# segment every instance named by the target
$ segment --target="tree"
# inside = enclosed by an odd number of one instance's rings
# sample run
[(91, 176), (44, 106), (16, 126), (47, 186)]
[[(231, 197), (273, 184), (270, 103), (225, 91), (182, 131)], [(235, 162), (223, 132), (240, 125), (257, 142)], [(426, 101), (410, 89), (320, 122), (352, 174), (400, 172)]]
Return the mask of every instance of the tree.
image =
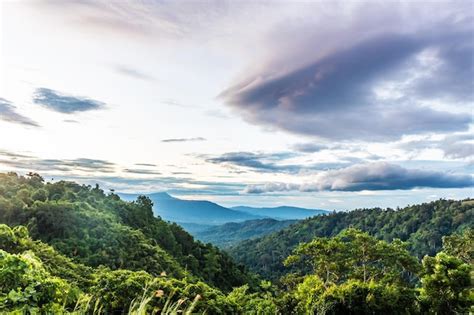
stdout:
[(59, 278), (51, 276), (45, 269), (41, 261), (31, 252), (26, 252), (20, 255), (8, 253), (0, 249), (0, 313), (4, 311), (22, 313), (54, 313), (59, 311), (65, 305), (73, 305), (74, 301), (79, 298), (79, 292), (72, 287), (65, 281)]
[(242, 287), (235, 288), (228, 294), (227, 298), (229, 302), (238, 306), (238, 314), (253, 314), (257, 315), (264, 314), (277, 314), (277, 306), (275, 303), (275, 298), (271, 289), (271, 283), (265, 281), (261, 281), (260, 286), (261, 292), (255, 293), (251, 293), (248, 285), (240, 286)]
[(421, 303), (424, 311), (434, 314), (453, 314), (468, 313), (470, 308), (474, 303), (474, 297), (472, 294), (472, 287), (470, 275), (472, 270), (472, 266), (455, 257), (446, 254), (442, 252), (433, 257), (426, 256), (423, 260), (423, 275), (421, 279), (422, 286), (420, 294)]
[(349, 279), (356, 279), (366, 283), (372, 280), (387, 282), (402, 282), (406, 280), (406, 275), (416, 273), (419, 269), (419, 265), (416, 259), (410, 255), (404, 243), (398, 240), (391, 243), (378, 240), (367, 233), (351, 228), (341, 232), (338, 236), (331, 238), (315, 238), (312, 242), (300, 244), (295, 250), (294, 254), (288, 257), (285, 262), (286, 265), (291, 265), (301, 261), (308, 262), (312, 267), (314, 273), (324, 281), (325, 285), (332, 283), (340, 283)]
[(317, 238), (310, 242), (299, 245), (294, 252), (295, 253), (287, 258), (284, 263), (288, 266), (302, 261), (307, 262), (312, 266), (314, 274), (315, 274), (323, 280), (325, 284), (333, 283), (339, 281), (341, 277), (345, 275), (348, 267), (348, 256), (347, 245), (340, 238)]
[(394, 314), (409, 314), (416, 310), (416, 300), (415, 291), (409, 281), (409, 275), (416, 273), (420, 267), (417, 259), (409, 255), (406, 244), (398, 240), (388, 243), (377, 239), (362, 231), (353, 228), (342, 231), (337, 237), (328, 238), (316, 238), (311, 242), (298, 245), (292, 256), (288, 257), (285, 263), (289, 265), (301, 262), (309, 262), (313, 270), (313, 274), (305, 276), (302, 282), (297, 285), (293, 295), (298, 302), (297, 313), (318, 314), (373, 314), (377, 313)]
[(48, 196), (48, 192), (44, 189), (39, 189), (35, 191), (32, 196), (33, 201), (40, 201), (45, 202), (47, 200)]
[(443, 252), (460, 259), (464, 262), (473, 265), (474, 263), (474, 228), (467, 228), (462, 234), (458, 234), (458, 233), (443, 237)]
[(295, 297), (299, 301), (296, 311), (297, 314), (387, 314), (413, 314), (417, 312), (415, 293), (414, 289), (394, 284), (387, 284), (374, 281), (364, 282), (352, 279), (339, 285), (333, 284), (326, 286), (316, 275), (308, 275), (304, 280), (297, 288), (295, 292)]

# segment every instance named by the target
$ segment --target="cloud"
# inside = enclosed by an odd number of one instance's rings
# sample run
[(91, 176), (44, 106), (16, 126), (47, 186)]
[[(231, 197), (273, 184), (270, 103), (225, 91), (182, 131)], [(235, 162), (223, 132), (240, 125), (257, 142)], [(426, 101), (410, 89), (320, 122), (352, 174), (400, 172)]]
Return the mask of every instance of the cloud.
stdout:
[(13, 159), (22, 158), (32, 158), (32, 156), (30, 155), (23, 154), (9, 151), (1, 149), (0, 150), (0, 156), (3, 156), (8, 157)]
[(137, 163), (134, 165), (141, 166), (151, 167), (155, 167), (157, 166), (156, 164), (146, 163)]
[(161, 173), (157, 171), (146, 169), (124, 169), (124, 172), (133, 174), (150, 175), (161, 175)]
[(299, 152), (310, 153), (318, 152), (324, 150), (329, 149), (329, 146), (321, 144), (313, 143), (298, 143), (293, 146), (293, 149)]
[(190, 175), (193, 173), (189, 172), (183, 172), (180, 171), (176, 172), (171, 172), (171, 174), (176, 175)]
[(197, 137), (193, 138), (178, 138), (164, 139), (160, 141), (166, 143), (181, 142), (191, 142), (202, 141), (206, 141), (206, 139), (202, 137)]
[(18, 169), (30, 171), (40, 171), (49, 172), (53, 171), (66, 172), (73, 172), (78, 171), (92, 173), (111, 173), (115, 171), (116, 164), (108, 161), (96, 159), (83, 158), (71, 159), (44, 159), (29, 155), (19, 154), (5, 150), (0, 150), (0, 165), (3, 165)]
[(155, 78), (143, 72), (133, 68), (126, 66), (122, 65), (118, 65), (114, 67), (115, 71), (119, 73), (120, 74), (136, 79), (148, 81), (153, 81), (156, 79)]
[(169, 106), (185, 108), (191, 108), (191, 106), (184, 104), (174, 99), (164, 99), (160, 102), (162, 103)]
[[(442, 143), (441, 148), (444, 152), (444, 155), (449, 158), (458, 159), (468, 158), (474, 156), (474, 143), (470, 142), (460, 141), (454, 141), (452, 142), (448, 140), (448, 141)], [(470, 140), (472, 141), (473, 139), (471, 136)]]
[(350, 166), (343, 169), (326, 171), (316, 175), (312, 182), (303, 184), (291, 183), (270, 183), (255, 185), (248, 185), (243, 192), (253, 194), (273, 192), (297, 191), (304, 192), (335, 191), (355, 191), (396, 190), (407, 190), (415, 188), (462, 188), (474, 186), (473, 177), (469, 175), (461, 175), (425, 170), (404, 168), (398, 165), (391, 164), (384, 162), (374, 163)]
[(61, 2), (49, 2), (43, 3), (43, 8), (45, 4), (50, 8), (60, 10), (57, 14), (61, 13), (69, 17), (67, 13), (73, 11), (76, 19), (70, 18), (72, 22), (80, 23), (81, 27), (88, 27), (100, 32), (107, 31), (111, 34), (133, 37), (143, 37), (147, 38), (151, 35), (162, 34), (161, 36), (180, 36), (185, 30), (184, 25), (180, 26), (175, 15), (171, 14), (166, 3), (150, 2), (139, 2), (103, 1), (87, 1), (65, 3)]
[(33, 96), (34, 103), (41, 105), (44, 107), (54, 111), (67, 114), (71, 114), (77, 112), (82, 112), (86, 111), (103, 109), (106, 105), (104, 103), (85, 97), (65, 95), (57, 91), (45, 88), (37, 88)]
[[(353, 140), (380, 141), (395, 140), (405, 135), (461, 131), (466, 131), (472, 121), (470, 113), (474, 92), (472, 81), (474, 74), (473, 60), (474, 48), (471, 10), (458, 1), (453, 9), (445, 8), (449, 13), (438, 13), (434, 10), (436, 5), (413, 9), (432, 14), (431, 20), (424, 21), (422, 13), (419, 18), (421, 25), (416, 25), (417, 19), (408, 11), (398, 10), (404, 5), (386, 6), (377, 5), (369, 10), (348, 10), (344, 20), (337, 22), (348, 27), (340, 27), (329, 20), (327, 25), (305, 24), (300, 28), (288, 26), (285, 32), (274, 40), (284, 43), (285, 47), (278, 47), (279, 56), (270, 56), (274, 61), (255, 61), (264, 65), (254, 69), (221, 93), (218, 97), (251, 123), (271, 127), (293, 133), (333, 140)], [(440, 103), (460, 108), (457, 112), (442, 110), (435, 106)], [(380, 17), (388, 16), (387, 26), (380, 27)], [(300, 40), (291, 40), (290, 35)], [(336, 42), (327, 36), (337, 38)], [(391, 10), (391, 17), (387, 13)]]
[(245, 188), (245, 185), (238, 183), (214, 182), (196, 180), (189, 178), (166, 176), (159, 176), (150, 178), (138, 177), (104, 176), (94, 176), (94, 177), (71, 174), (69, 175), (53, 175), (55, 180), (73, 180), (82, 184), (93, 185), (97, 183), (102, 187), (108, 189), (114, 189), (115, 191), (135, 193), (150, 193), (158, 191), (167, 191), (173, 194), (180, 195), (204, 195), (227, 196), (238, 196), (241, 190)]
[[(233, 39), (237, 34), (233, 30), (237, 31), (242, 27), (236, 24), (235, 14), (241, 16), (248, 12), (247, 7), (271, 7), (270, 5), (256, 4), (244, 2), (228, 2), (210, 1), (188, 2), (184, 5), (171, 1), (126, 1), (86, 0), (77, 2), (48, 1), (39, 3), (40, 7), (52, 10), (53, 15), (60, 15), (82, 28), (90, 28), (97, 34), (114, 35), (136, 40), (144, 40), (148, 42), (156, 42), (160, 44), (167, 40), (187, 40), (197, 37), (202, 37), (209, 33), (216, 36), (220, 41)], [(255, 22), (250, 16), (245, 20)]]
[[(96, 159), (82, 158), (76, 158), (78, 159), (66, 160), (60, 160), (59, 164), (75, 168), (75, 169), (92, 170), (99, 170), (103, 172), (109, 171), (113, 171), (114, 165), (116, 164), (111, 162), (103, 160)], [(50, 160), (52, 161), (56, 161), (57, 162), (59, 160)]]
[(425, 149), (437, 149), (442, 150), (445, 157), (455, 159), (462, 159), (469, 158), (474, 156), (474, 136), (469, 133), (467, 134), (454, 134), (446, 136), (442, 139), (435, 140), (427, 139), (415, 140), (399, 144), (398, 147), (412, 152), (418, 152)]
[(316, 163), (306, 164), (288, 164), (280, 163), (288, 159), (298, 156), (297, 154), (290, 152), (262, 153), (244, 152), (229, 152), (215, 157), (203, 156), (207, 162), (215, 164), (221, 164), (232, 167), (243, 167), (261, 173), (283, 173), (296, 174), (301, 172), (319, 170), (323, 170), (333, 168), (338, 168), (349, 165), (351, 163), (345, 161), (339, 162)]
[[(86, 158), (68, 159), (45, 159), (21, 153), (16, 153), (11, 151), (0, 149), (0, 170), (4, 167), (8, 167), (20, 172), (38, 172), (46, 178), (54, 178), (54, 180), (73, 180), (83, 184), (92, 185), (97, 183), (106, 188), (116, 189), (116, 191), (141, 192), (153, 192), (165, 190), (179, 194), (233, 196), (239, 195), (241, 190), (245, 188), (245, 184), (239, 183), (217, 181), (213, 182), (200, 180), (189, 177), (177, 176), (163, 176), (157, 171), (145, 169), (122, 168), (121, 166), (109, 161), (103, 160)], [(128, 175), (122, 176), (118, 176), (114, 175), (121, 169)], [(191, 173), (183, 172), (176, 172), (172, 175), (191, 175)], [(137, 175), (154, 175), (145, 177)], [(151, 165), (146, 163), (139, 163), (144, 164)]]
[(263, 153), (241, 152), (228, 152), (230, 153), (225, 153), (219, 156), (206, 158), (206, 162), (217, 164), (221, 164), (233, 166), (239, 166), (252, 169), (259, 172), (286, 172), (293, 173), (298, 172), (301, 168), (301, 166), (295, 165), (280, 165), (275, 163), (275, 161), (280, 161), (293, 156), (293, 154), (287, 152), (279, 153)]
[(39, 127), (39, 124), (27, 117), (20, 114), (16, 111), (16, 107), (9, 101), (5, 99), (1, 98), (0, 99), (0, 120), (6, 121), (8, 122), (15, 123), (27, 126), (38, 127)]

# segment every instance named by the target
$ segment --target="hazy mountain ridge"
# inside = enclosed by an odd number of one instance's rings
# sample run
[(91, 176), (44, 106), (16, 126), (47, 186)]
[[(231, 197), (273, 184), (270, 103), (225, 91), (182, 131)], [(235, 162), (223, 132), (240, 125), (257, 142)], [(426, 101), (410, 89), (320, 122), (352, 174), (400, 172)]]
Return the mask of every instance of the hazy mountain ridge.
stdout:
[[(241, 222), (269, 218), (277, 220), (289, 220), (302, 219), (318, 215), (329, 213), (329, 211), (317, 209), (309, 209), (286, 206), (258, 208), (252, 207), (242, 206), (227, 208), (216, 203), (204, 200), (188, 200), (176, 198), (165, 192), (157, 192), (159, 193), (144, 194), (152, 200), (154, 204), (153, 209), (155, 216), (159, 216), (165, 220), (175, 222), (190, 228), (190, 232), (201, 231), (207, 229), (202, 226), (219, 225), (231, 222)], [(134, 194), (118, 193), (122, 198), (129, 201), (135, 200), (140, 194)]]
[[(229, 222), (240, 222), (254, 219), (263, 218), (260, 216), (253, 215), (224, 207), (212, 202), (204, 200), (185, 200), (174, 197), (165, 192), (146, 194), (153, 202), (153, 209), (155, 216), (159, 216), (165, 220), (180, 223), (188, 223), (208, 225), (217, 225)], [(139, 194), (120, 194), (125, 200), (134, 200)]]
[(241, 206), (231, 207), (232, 209), (256, 215), (259, 215), (281, 220), (285, 220), (304, 219), (318, 215), (330, 213), (330, 211), (319, 209), (311, 209), (289, 206), (267, 207), (257, 207)]

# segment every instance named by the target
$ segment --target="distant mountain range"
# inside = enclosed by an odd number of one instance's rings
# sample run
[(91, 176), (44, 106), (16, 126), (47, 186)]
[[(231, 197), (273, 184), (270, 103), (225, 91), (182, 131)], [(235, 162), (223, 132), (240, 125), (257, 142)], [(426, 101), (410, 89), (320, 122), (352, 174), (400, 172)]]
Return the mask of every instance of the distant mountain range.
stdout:
[[(217, 225), (229, 222), (239, 222), (262, 218), (262, 216), (252, 215), (248, 213), (230, 209), (209, 201), (201, 200), (186, 200), (175, 198), (165, 192), (147, 194), (147, 196), (155, 203), (153, 207), (155, 216), (159, 216), (165, 220), (180, 223), (190, 223), (204, 225)], [(121, 194), (120, 196), (127, 200), (134, 200), (138, 195)]]
[(251, 214), (256, 215), (262, 216), (279, 220), (287, 220), (304, 219), (318, 215), (325, 214), (329, 213), (329, 211), (320, 209), (308, 209), (296, 207), (287, 206), (271, 207), (267, 207), (259, 208), (244, 206), (238, 206), (236, 207), (232, 207), (231, 209)]
[[(154, 214), (161, 217), (165, 220), (175, 222), (194, 232), (205, 230), (210, 226), (224, 224), (230, 222), (244, 222), (242, 221), (270, 218), (277, 220), (287, 220), (302, 219), (329, 212), (325, 210), (315, 210), (293, 207), (284, 206), (272, 208), (257, 208), (241, 206), (237, 207), (229, 208), (224, 207), (212, 202), (203, 200), (185, 200), (176, 198), (165, 192), (160, 192), (146, 195), (154, 202)], [(119, 194), (123, 199), (131, 201), (136, 199), (139, 194), (123, 194)]]

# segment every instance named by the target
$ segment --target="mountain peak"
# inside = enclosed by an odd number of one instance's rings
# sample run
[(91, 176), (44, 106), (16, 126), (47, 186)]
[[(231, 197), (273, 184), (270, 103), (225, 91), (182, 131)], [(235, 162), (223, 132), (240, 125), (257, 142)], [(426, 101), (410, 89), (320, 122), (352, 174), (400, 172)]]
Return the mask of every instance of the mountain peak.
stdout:
[(159, 192), (153, 193), (149, 195), (153, 199), (167, 200), (176, 199), (168, 193), (164, 191), (163, 192)]

